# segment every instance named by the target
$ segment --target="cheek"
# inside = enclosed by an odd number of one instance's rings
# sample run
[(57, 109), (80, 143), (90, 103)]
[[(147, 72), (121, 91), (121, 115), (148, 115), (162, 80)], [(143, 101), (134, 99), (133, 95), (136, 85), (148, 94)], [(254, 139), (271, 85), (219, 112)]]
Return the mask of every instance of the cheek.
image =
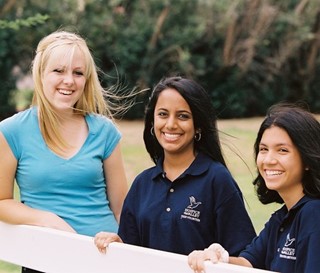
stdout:
[(155, 130), (160, 129), (164, 126), (165, 122), (166, 121), (158, 117), (154, 117), (154, 119), (153, 126)]
[(86, 79), (80, 79), (82, 78), (78, 79), (77, 78), (76, 82), (78, 89), (82, 91), (84, 90), (86, 83)]
[(258, 155), (256, 161), (255, 160), (256, 165), (259, 170), (262, 168), (263, 162), (263, 157), (260, 155)]
[(57, 77), (55, 77), (48, 75), (44, 75), (42, 78), (43, 89), (45, 90), (46, 89), (52, 88), (56, 86), (59, 82), (61, 80)]
[(297, 179), (302, 180), (304, 173), (305, 170), (304, 169), (302, 165), (302, 164), (291, 164), (287, 167), (291, 169), (294, 174), (293, 176), (299, 178)]
[(43, 93), (46, 98), (47, 98), (53, 95), (54, 92), (52, 91), (54, 88), (54, 84), (52, 83), (52, 79), (49, 78), (51, 77), (43, 77), (42, 79), (42, 83)]

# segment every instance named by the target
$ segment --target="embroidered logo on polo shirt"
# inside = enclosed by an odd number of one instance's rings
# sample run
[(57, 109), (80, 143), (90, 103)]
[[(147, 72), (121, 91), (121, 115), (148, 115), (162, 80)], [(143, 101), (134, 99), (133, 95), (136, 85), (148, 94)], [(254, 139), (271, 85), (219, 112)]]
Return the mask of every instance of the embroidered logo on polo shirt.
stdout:
[(195, 200), (197, 199), (193, 196), (190, 196), (189, 199), (190, 205), (189, 205), (185, 208), (184, 212), (181, 216), (181, 219), (187, 219), (195, 221), (200, 222), (200, 211), (195, 209), (197, 208), (197, 207), (203, 203)]
[(296, 260), (295, 251), (295, 246), (294, 241), (295, 243), (295, 238), (290, 238), (290, 233), (288, 233), (286, 239), (286, 241), (283, 248), (282, 248), (280, 253), (280, 257), (285, 259)]

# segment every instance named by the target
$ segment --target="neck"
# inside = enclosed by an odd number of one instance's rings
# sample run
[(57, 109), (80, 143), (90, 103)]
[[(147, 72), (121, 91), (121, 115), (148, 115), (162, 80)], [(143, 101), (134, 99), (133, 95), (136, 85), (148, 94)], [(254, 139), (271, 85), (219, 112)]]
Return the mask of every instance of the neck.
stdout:
[(282, 198), (283, 199), (288, 210), (289, 210), (305, 195), (302, 190), (297, 192), (292, 192), (288, 194), (283, 194), (279, 193)]
[(172, 181), (179, 177), (192, 163), (194, 160), (196, 156), (193, 152), (189, 154), (184, 154), (183, 156), (179, 156), (170, 154), (165, 154), (163, 165), (163, 168), (166, 174), (167, 178), (171, 180)]

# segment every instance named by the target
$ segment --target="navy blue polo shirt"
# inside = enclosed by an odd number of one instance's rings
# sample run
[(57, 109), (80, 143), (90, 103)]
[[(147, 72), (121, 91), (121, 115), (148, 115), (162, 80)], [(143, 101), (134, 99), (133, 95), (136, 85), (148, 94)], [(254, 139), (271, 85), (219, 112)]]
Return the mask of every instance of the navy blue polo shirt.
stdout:
[(165, 177), (161, 161), (154, 167), (147, 169), (137, 176), (132, 185), (125, 200), (121, 216), (119, 231), (119, 235), (125, 243), (187, 255), (192, 251), (204, 249), (214, 242), (219, 243), (227, 249), (231, 255), (238, 255), (252, 240), (256, 235), (251, 221), (245, 208), (241, 191), (229, 172), (222, 164), (215, 162), (205, 154), (199, 153), (195, 160), (182, 175), (172, 182)]
[(261, 232), (245, 250), (239, 254), (245, 258), (256, 268), (266, 269), (283, 273), (309, 273), (320, 272), (320, 258), (319, 254), (320, 246), (320, 200), (304, 196), (293, 208), (289, 210), (284, 206), (274, 213)]

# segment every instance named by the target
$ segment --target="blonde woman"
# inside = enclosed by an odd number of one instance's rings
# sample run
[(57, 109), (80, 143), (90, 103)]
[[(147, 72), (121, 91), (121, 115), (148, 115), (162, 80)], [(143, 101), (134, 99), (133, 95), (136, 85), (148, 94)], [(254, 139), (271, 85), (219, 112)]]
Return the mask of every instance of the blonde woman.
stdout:
[[(120, 134), (113, 121), (110, 108), (104, 98), (108, 95), (108, 91), (104, 90), (99, 82), (96, 65), (84, 39), (76, 34), (60, 30), (51, 34), (42, 39), (37, 48), (32, 68), (33, 78), (35, 87), (33, 100), (30, 108), (2, 121), (0, 127), (0, 220), (12, 224), (23, 224), (47, 227), (92, 236), (102, 230), (109, 232), (117, 232), (120, 214), (125, 196), (128, 190), (120, 148)], [(20, 201), (14, 199), (14, 180), (16, 180), (20, 190)], [(36, 272), (23, 267), (22, 272)]]

